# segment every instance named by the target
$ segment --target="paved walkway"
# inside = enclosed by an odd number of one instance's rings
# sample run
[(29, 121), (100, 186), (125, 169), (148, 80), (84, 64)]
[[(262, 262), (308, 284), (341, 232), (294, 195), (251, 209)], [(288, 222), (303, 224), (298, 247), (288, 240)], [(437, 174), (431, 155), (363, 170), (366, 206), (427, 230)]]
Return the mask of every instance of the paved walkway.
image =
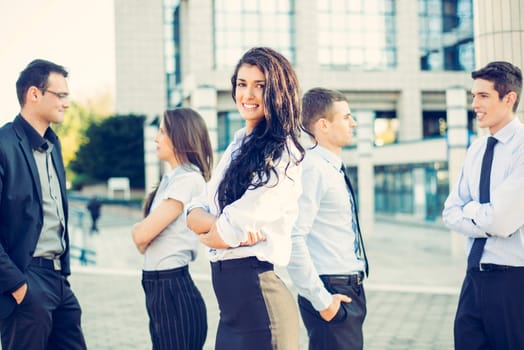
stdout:
[[(364, 328), (366, 350), (398, 350), (403, 349), (430, 350), (453, 349), (452, 324), (465, 265), (465, 257), (452, 257), (450, 233), (442, 228), (376, 222), (374, 234), (364, 235), (370, 266), (370, 278), (365, 284), (368, 304), (368, 313)], [(77, 261), (73, 262), (71, 283), (83, 309), (83, 326), (89, 349), (101, 350), (108, 349), (151, 349), (148, 330), (148, 320), (145, 309), (143, 292), (140, 283), (142, 257), (136, 250), (130, 238), (130, 226), (140, 219), (140, 213), (133, 209), (103, 206), (100, 224), (100, 234), (87, 237), (88, 246), (96, 251), (96, 266), (81, 266)], [(192, 274), (206, 301), (209, 330), (205, 349), (213, 349), (218, 315), (216, 300), (211, 285), (209, 265), (202, 247), (201, 253), (191, 268)], [(72, 242), (82, 244), (81, 230), (73, 230)], [(276, 269), (294, 293), (285, 269)], [(301, 349), (307, 349), (307, 337), (302, 327)]]

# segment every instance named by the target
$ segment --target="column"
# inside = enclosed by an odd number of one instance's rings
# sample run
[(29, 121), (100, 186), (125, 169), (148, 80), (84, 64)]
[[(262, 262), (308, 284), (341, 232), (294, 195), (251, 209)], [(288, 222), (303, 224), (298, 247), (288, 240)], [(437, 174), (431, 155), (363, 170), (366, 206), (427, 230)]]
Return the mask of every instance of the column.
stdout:
[[(474, 0), (473, 4), (474, 18), (475, 22), (474, 29), (475, 56), (477, 69), (484, 66), (491, 61), (500, 60), (509, 61), (524, 70), (524, 53), (523, 51), (524, 41), (524, 6), (522, 0)], [(520, 120), (524, 121), (524, 108), (521, 103), (518, 112)]]
[(158, 184), (160, 177), (160, 163), (157, 157), (156, 150), (156, 145), (154, 140), (158, 131), (157, 126), (153, 122), (155, 118), (153, 117), (148, 117), (144, 122), (144, 155), (145, 177), (145, 194), (149, 193)]
[(371, 110), (359, 110), (356, 114), (358, 120), (357, 133), (357, 147), (358, 169), (358, 193), (359, 217), (363, 235), (374, 233), (374, 171), (372, 155), (373, 155), (374, 129), (375, 112)]
[(420, 90), (415, 87), (409, 87), (402, 91), (399, 102), (398, 109), (398, 115), (400, 123), (399, 126), (399, 141), (403, 142), (406, 141), (420, 141), (423, 134), (421, 96)]
[(425, 186), (426, 178), (425, 169), (420, 167), (413, 169), (414, 194), (414, 216), (418, 219), (422, 221), (426, 220), (426, 209), (427, 205), (426, 200), (426, 193)]
[[(448, 127), (447, 135), (448, 143), (448, 167), (450, 191), (454, 188), (459, 178), (460, 174), (465, 158), (468, 145), (467, 112), (467, 99), (466, 90), (461, 87), (451, 87), (446, 90), (447, 119)], [(463, 255), (464, 240), (464, 236), (456, 233), (451, 235), (451, 251), (454, 256)]]
[(204, 119), (207, 125), (208, 130), (213, 150), (216, 150), (218, 145), (217, 122), (217, 91), (215, 87), (208, 85), (200, 85), (191, 92), (191, 107), (198, 111)]

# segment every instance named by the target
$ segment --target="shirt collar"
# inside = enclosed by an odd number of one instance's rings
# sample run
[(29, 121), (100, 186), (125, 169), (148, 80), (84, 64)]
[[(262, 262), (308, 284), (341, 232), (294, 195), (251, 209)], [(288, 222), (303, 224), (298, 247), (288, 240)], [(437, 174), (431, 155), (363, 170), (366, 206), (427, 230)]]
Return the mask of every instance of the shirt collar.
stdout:
[[(41, 152), (46, 151), (50, 151), (57, 138), (57, 137), (53, 130), (49, 126), (46, 130), (43, 138), (21, 115), (16, 116), (20, 121), (23, 129), (25, 133), (30, 145), (33, 150), (37, 150)], [(47, 140), (51, 141), (49, 144)]]
[(341, 157), (329, 150), (319, 145), (317, 145), (312, 148), (311, 147), (311, 151), (315, 153), (321, 157), (334, 167), (337, 171), (341, 169), (342, 161)]
[(506, 125), (496, 133), (492, 136), (497, 139), (498, 142), (504, 143), (508, 142), (521, 126), (520, 120), (516, 117), (512, 120)]
[(192, 164), (183, 164), (177, 166), (164, 174), (163, 177), (165, 177), (167, 181), (171, 181), (176, 175), (185, 172), (192, 171), (196, 171), (200, 173), (200, 171), (197, 166), (196, 166)]

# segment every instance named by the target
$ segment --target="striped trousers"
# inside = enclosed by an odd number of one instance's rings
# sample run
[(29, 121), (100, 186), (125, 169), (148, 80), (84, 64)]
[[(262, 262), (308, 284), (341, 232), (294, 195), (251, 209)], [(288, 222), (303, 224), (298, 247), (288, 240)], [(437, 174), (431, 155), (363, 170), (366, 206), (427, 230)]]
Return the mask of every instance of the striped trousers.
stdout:
[(142, 285), (146, 296), (146, 306), (150, 321), (149, 326), (153, 350), (202, 350), (207, 334), (207, 317), (205, 303), (200, 293), (189, 274), (188, 266), (179, 268), (160, 271), (143, 271)]

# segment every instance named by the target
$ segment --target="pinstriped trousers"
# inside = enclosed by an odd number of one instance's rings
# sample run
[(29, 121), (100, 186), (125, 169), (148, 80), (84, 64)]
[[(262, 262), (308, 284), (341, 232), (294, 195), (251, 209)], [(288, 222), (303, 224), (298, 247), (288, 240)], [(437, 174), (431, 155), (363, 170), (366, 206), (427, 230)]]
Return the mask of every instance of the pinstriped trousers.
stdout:
[(260, 261), (255, 257), (249, 257), (240, 259), (225, 260), (211, 263), (213, 284), (220, 310), (220, 319), (217, 332), (215, 350), (299, 350), (299, 321), (298, 312), (295, 301), (286, 286), (273, 271), (273, 265), (267, 262)]
[(150, 321), (149, 325), (151, 338), (154, 350), (202, 350), (207, 334), (207, 315), (204, 300), (189, 274), (188, 267), (184, 266), (180, 268), (162, 271), (143, 271), (142, 285), (146, 296), (146, 306)]

